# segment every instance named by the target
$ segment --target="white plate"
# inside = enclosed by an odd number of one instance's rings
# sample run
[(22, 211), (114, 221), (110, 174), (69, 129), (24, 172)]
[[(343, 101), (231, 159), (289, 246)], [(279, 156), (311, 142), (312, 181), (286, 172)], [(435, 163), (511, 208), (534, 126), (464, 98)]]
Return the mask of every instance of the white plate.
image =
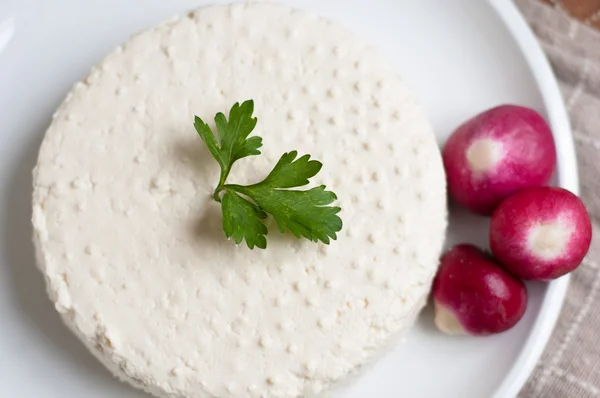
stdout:
[[(34, 267), (33, 249), (30, 243), (30, 174), (41, 138), (53, 112), (73, 83), (106, 53), (133, 33), (171, 16), (207, 2), (203, 0), (153, 0), (33, 1), (2, 0), (0, 6), (0, 28), (15, 30), (12, 39), (0, 54), (0, 323), (0, 397), (88, 397), (140, 397), (144, 395), (114, 380), (64, 327), (46, 297), (41, 276)], [(509, 0), (420, 0), (347, 0), (343, 1), (285, 0), (289, 4), (315, 11), (351, 27), (387, 55), (426, 107), (441, 142), (457, 124), (479, 111), (498, 104), (510, 102), (534, 107), (547, 116), (555, 132), (559, 156), (558, 183), (576, 193), (578, 186), (575, 158), (567, 117), (555, 80), (534, 38)], [(516, 328), (501, 335), (484, 338), (449, 338), (434, 331), (430, 310), (425, 312), (407, 343), (377, 363), (347, 389), (336, 395), (351, 398), (368, 397), (510, 397), (515, 396), (535, 364), (553, 328), (565, 294), (567, 278), (548, 284), (529, 284), (530, 302), (526, 315)], [(450, 241), (468, 241), (486, 245), (486, 221), (460, 213), (454, 216)], [(8, 40), (10, 33), (5, 30), (0, 35)]]

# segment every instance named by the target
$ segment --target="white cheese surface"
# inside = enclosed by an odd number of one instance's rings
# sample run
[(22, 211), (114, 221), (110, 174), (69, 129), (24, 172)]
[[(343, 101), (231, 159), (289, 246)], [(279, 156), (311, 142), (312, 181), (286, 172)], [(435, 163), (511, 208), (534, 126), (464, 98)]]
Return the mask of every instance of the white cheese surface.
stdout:
[[(407, 330), (422, 306), (436, 269), (446, 226), (445, 180), (439, 152), (426, 116), (392, 68), (374, 51), (341, 27), (312, 15), (268, 3), (207, 7), (144, 32), (109, 54), (75, 87), (58, 110), (41, 146), (38, 164), (34, 172), (33, 221), (39, 267), (44, 271), (50, 295), (66, 322), (98, 358), (119, 377), (160, 397), (299, 397), (318, 395), (365, 363), (389, 340)], [(244, 185), (264, 178), (283, 152), (295, 149), (325, 163), (313, 183), (325, 184), (338, 195), (344, 227), (337, 240), (328, 246), (280, 234), (270, 221), (267, 250), (252, 250), (224, 239), (220, 206), (210, 198), (220, 170), (192, 126), (195, 113), (205, 120), (245, 99), (254, 99), (258, 124), (254, 134), (264, 137), (263, 155), (237, 161), (228, 181)]]

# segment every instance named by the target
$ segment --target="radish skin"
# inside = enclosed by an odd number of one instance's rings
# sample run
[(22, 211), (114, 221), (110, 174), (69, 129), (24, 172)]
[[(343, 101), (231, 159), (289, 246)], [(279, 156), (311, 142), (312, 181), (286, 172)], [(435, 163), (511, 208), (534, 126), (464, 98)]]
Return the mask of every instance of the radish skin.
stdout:
[(452, 248), (441, 258), (441, 264), (433, 284), (433, 294), (435, 305), (435, 323), (442, 332), (449, 334), (460, 334), (483, 335), (502, 332), (511, 328), (521, 319), (525, 311), (527, 302), (527, 292), (523, 282), (502, 269), (490, 256), (472, 245), (462, 244)]
[(522, 188), (547, 185), (556, 167), (556, 152), (551, 131), (547, 123), (538, 113), (531, 109), (513, 105), (503, 105), (488, 110), (467, 121), (456, 129), (445, 145), (442, 152), (448, 183), (449, 194), (455, 201), (474, 212), (483, 215), (490, 215), (498, 204), (504, 199)]
[(493, 213), (490, 228), (490, 246), (494, 255), (505, 268), (518, 277), (528, 280), (552, 280), (572, 271), (581, 263), (589, 248), (592, 236), (592, 228), (589, 215), (584, 205), (578, 197), (565, 189), (554, 187), (526, 188), (503, 201)]

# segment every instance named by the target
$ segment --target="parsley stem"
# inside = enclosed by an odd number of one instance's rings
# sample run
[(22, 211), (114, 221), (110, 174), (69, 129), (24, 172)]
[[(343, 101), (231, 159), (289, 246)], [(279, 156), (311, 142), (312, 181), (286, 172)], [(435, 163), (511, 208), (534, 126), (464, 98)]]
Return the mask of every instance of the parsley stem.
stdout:
[(247, 194), (248, 193), (247, 186), (245, 186), (234, 184), (226, 184), (222, 187), (225, 189), (230, 189), (238, 193), (245, 194)]
[(225, 182), (230, 172), (230, 167), (223, 167), (221, 171), (218, 185), (217, 190), (225, 185)]
[(221, 201), (221, 197), (219, 196), (220, 192), (224, 190), (227, 186), (225, 182), (230, 172), (230, 167), (223, 167), (221, 171), (219, 182), (219, 183), (213, 194), (213, 198), (218, 202), (220, 203)]
[(245, 186), (234, 184), (223, 184), (218, 186), (215, 190), (213, 194), (213, 198), (218, 202), (221, 202), (221, 198), (220, 193), (223, 191), (228, 189), (247, 196), (248, 192), (247, 187)]
[(220, 192), (225, 188), (221, 186), (219, 187), (217, 187), (214, 192), (213, 195), (214, 200), (220, 203), (221, 201), (221, 197), (219, 196)]

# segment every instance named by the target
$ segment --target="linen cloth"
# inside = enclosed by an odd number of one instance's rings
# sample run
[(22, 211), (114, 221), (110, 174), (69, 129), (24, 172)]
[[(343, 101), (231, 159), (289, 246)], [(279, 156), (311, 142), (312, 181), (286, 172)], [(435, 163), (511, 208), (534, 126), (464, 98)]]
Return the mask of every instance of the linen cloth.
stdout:
[(516, 0), (517, 4), (530, 24), (541, 43), (557, 76), (569, 113), (576, 146), (580, 177), (581, 195), (592, 217), (594, 235), (591, 249), (582, 265), (573, 272), (565, 303), (555, 330), (541, 359), (519, 396), (523, 398), (572, 398), (600, 397), (600, 90), (600, 32), (572, 17), (561, 2), (544, 0), (551, 5), (533, 0)]

